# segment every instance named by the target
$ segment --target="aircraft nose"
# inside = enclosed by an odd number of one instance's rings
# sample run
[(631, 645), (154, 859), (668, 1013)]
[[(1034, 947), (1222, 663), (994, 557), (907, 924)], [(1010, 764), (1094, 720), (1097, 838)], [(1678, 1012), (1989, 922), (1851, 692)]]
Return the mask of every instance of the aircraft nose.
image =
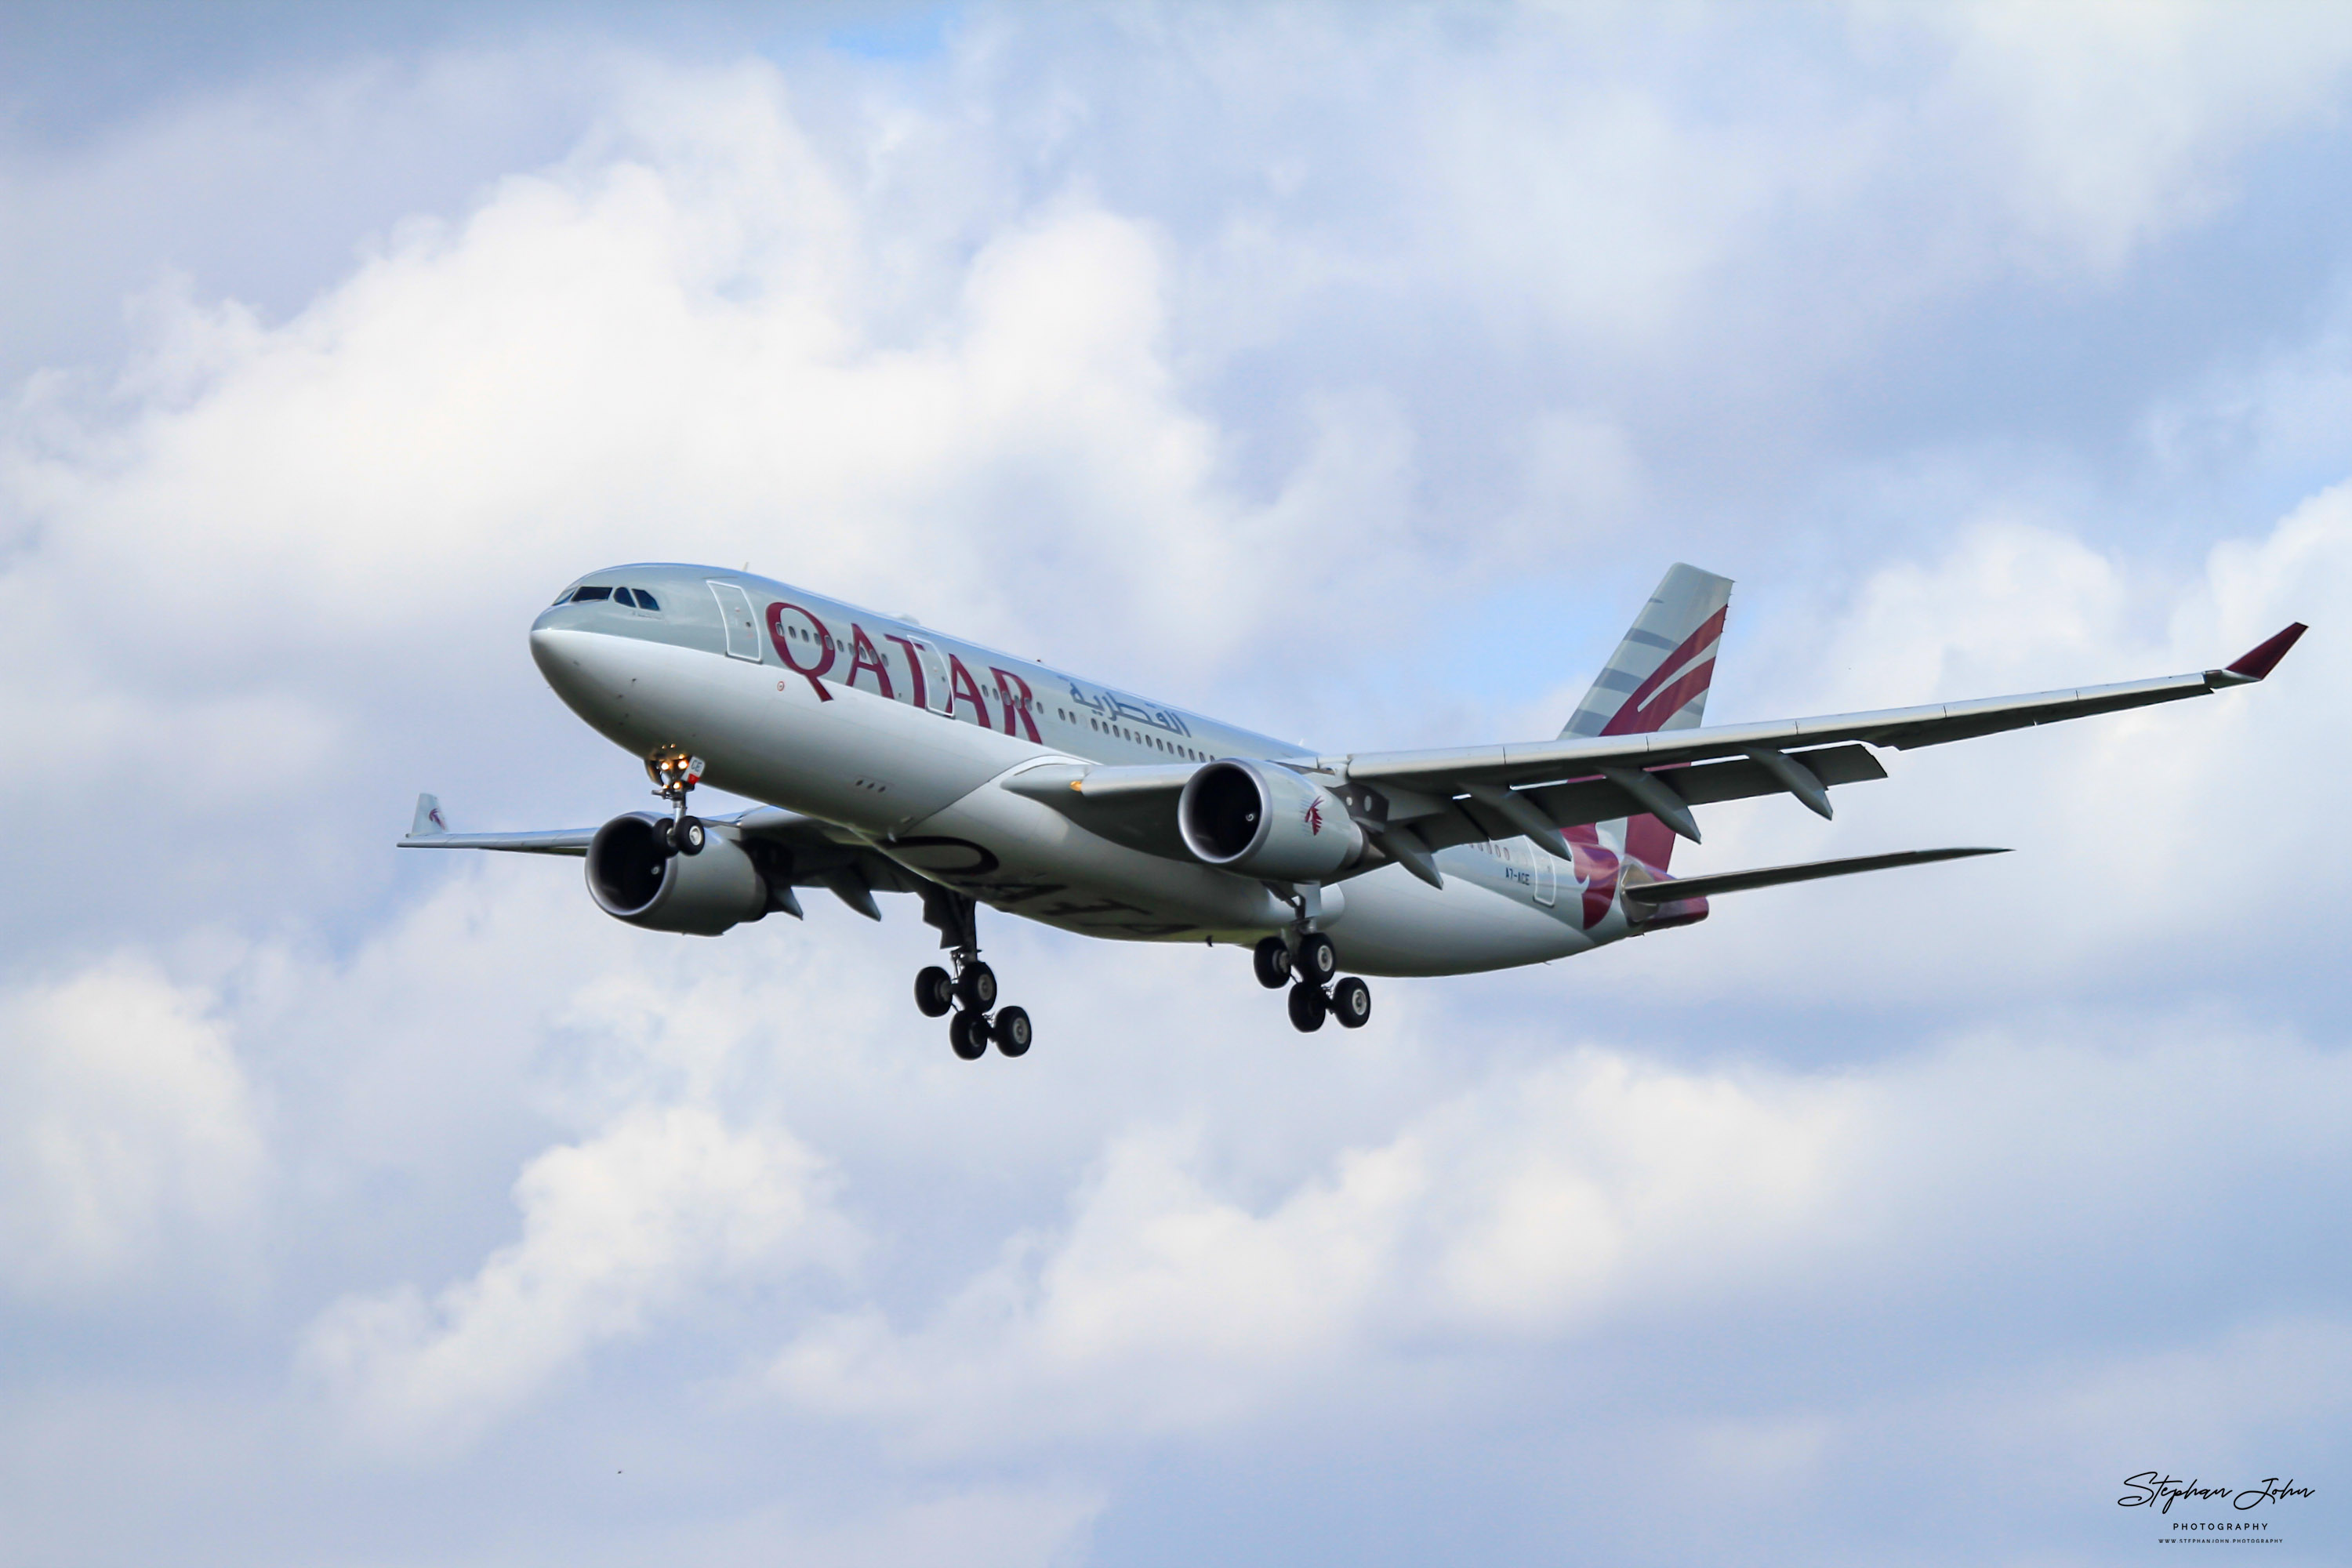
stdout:
[(561, 647), (565, 635), (549, 623), (548, 616), (542, 616), (528, 635), (532, 658), (545, 678), (554, 681), (556, 666), (561, 662)]
[(569, 705), (587, 717), (624, 699), (630, 683), (630, 640), (572, 626), (547, 624), (544, 616), (530, 634), (530, 653), (544, 679)]

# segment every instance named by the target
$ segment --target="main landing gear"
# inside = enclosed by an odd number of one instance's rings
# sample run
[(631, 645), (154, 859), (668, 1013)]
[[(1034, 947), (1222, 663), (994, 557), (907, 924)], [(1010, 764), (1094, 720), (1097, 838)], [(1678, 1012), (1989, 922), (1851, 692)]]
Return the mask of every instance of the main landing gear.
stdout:
[(1260, 984), (1271, 989), (1288, 985), (1287, 1010), (1291, 1021), (1301, 1033), (1319, 1030), (1327, 1016), (1335, 1016), (1343, 1027), (1358, 1028), (1370, 1020), (1370, 1000), (1368, 984), (1353, 975), (1330, 984), (1338, 970), (1337, 952), (1328, 935), (1310, 931), (1297, 936), (1295, 948), (1282, 936), (1266, 936), (1254, 950), (1254, 966)]
[(942, 945), (950, 948), (954, 972), (937, 964), (924, 968), (915, 979), (915, 997), (919, 1009), (930, 1017), (950, 1016), (950, 1042), (959, 1058), (974, 1061), (985, 1054), (992, 1041), (1003, 1056), (1014, 1058), (1026, 1054), (1033, 1041), (1033, 1025), (1024, 1009), (1015, 1006), (998, 1007), (998, 984), (992, 970), (978, 957), (974, 900), (941, 888), (925, 890), (926, 921), (942, 931)]
[(646, 759), (646, 772), (656, 786), (656, 794), (674, 808), (674, 819), (657, 829), (657, 841), (665, 854), (698, 855), (707, 843), (707, 827), (688, 811), (688, 795), (700, 781), (704, 769), (703, 760), (673, 747), (657, 751)]

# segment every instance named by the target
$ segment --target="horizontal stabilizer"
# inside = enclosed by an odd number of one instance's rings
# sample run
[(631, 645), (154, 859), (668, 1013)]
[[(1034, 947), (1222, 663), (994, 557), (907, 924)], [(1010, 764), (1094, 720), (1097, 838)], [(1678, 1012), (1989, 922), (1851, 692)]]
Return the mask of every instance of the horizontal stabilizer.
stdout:
[(1622, 896), (1629, 901), (1655, 905), (1742, 890), (1913, 865), (2008, 852), (2005, 848), (1978, 847), (1948, 847), (1868, 856), (1664, 880), (1625, 887)]

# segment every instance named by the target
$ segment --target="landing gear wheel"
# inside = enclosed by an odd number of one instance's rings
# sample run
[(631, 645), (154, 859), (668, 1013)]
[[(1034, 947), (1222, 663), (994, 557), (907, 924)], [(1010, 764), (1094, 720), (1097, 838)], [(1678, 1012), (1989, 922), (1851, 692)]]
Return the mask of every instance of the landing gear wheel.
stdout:
[(997, 980), (988, 964), (975, 961), (966, 965), (955, 984), (956, 994), (968, 1009), (984, 1013), (993, 1007), (998, 996)]
[(915, 995), (918, 1007), (927, 1017), (945, 1016), (953, 1007), (953, 983), (946, 969), (933, 964), (919, 972), (915, 982)]
[(950, 1024), (950, 1035), (951, 1047), (956, 1056), (963, 1060), (976, 1060), (985, 1054), (989, 1037), (988, 1020), (985, 1015), (967, 1010), (956, 1012)]
[(1288, 984), (1290, 979), (1291, 959), (1288, 948), (1280, 936), (1268, 936), (1257, 943), (1254, 952), (1254, 963), (1257, 981), (1268, 989), (1278, 989)]
[(1020, 1006), (1006, 1006), (996, 1015), (990, 1031), (1001, 1053), (1007, 1058), (1017, 1058), (1025, 1054), (1032, 1045), (1033, 1030), (1028, 1015)]
[(677, 853), (690, 857), (698, 855), (705, 846), (707, 837), (705, 826), (696, 817), (689, 815), (681, 817), (673, 825), (669, 837)]
[(1320, 986), (1302, 980), (1291, 988), (1287, 1000), (1288, 1015), (1295, 1027), (1303, 1033), (1311, 1033), (1320, 1028), (1325, 1020), (1329, 1005)]
[(1302, 979), (1318, 986), (1328, 984), (1337, 973), (1338, 961), (1335, 949), (1329, 938), (1320, 932), (1309, 932), (1300, 938), (1296, 958), (1296, 966)]
[(1368, 984), (1360, 979), (1352, 976), (1342, 980), (1332, 989), (1329, 1005), (1331, 1012), (1344, 1027), (1358, 1028), (1369, 1021), (1371, 1005)]

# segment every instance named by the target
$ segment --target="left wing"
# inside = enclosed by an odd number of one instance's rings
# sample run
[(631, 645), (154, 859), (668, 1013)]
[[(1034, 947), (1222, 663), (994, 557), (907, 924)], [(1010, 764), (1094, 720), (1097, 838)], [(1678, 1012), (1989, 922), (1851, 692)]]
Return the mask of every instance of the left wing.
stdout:
[[(2155, 679), (1962, 702), (1769, 722), (1559, 739), (1520, 744), (1395, 752), (1358, 752), (1288, 763), (1334, 791), (1385, 854), (1426, 876), (1427, 852), (1467, 842), (1526, 837), (1557, 857), (1564, 854), (1557, 829), (1648, 813), (1695, 843), (1700, 837), (1690, 806), (1787, 792), (1826, 818), (1832, 814), (1827, 787), (1887, 776), (1868, 746), (1905, 750), (2213, 693), (2264, 679), (2307, 628), (2295, 622), (2224, 668)], [(1045, 803), (1101, 837), (1173, 858), (1189, 858), (1177, 832), (1174, 804), (1195, 765), (1094, 765), (1060, 758), (1024, 767), (1003, 779), (1002, 787)]]
[[(1360, 753), (1318, 761), (1317, 765), (1362, 784), (1457, 792), (1475, 783), (1522, 787), (1548, 779), (1591, 775), (1616, 784), (1634, 810), (1655, 810), (1650, 793), (1632, 778), (1635, 773), (1738, 755), (1768, 766), (1774, 752), (1786, 759), (1790, 749), (1843, 742), (1908, 749), (2208, 694), (2263, 679), (2307, 628), (2296, 622), (2227, 667), (2168, 678), (1957, 703), (1753, 724), (1713, 726), (1617, 736), (1579, 737), (1525, 744), (1416, 752)], [(1801, 795), (1801, 781), (1780, 784)]]

